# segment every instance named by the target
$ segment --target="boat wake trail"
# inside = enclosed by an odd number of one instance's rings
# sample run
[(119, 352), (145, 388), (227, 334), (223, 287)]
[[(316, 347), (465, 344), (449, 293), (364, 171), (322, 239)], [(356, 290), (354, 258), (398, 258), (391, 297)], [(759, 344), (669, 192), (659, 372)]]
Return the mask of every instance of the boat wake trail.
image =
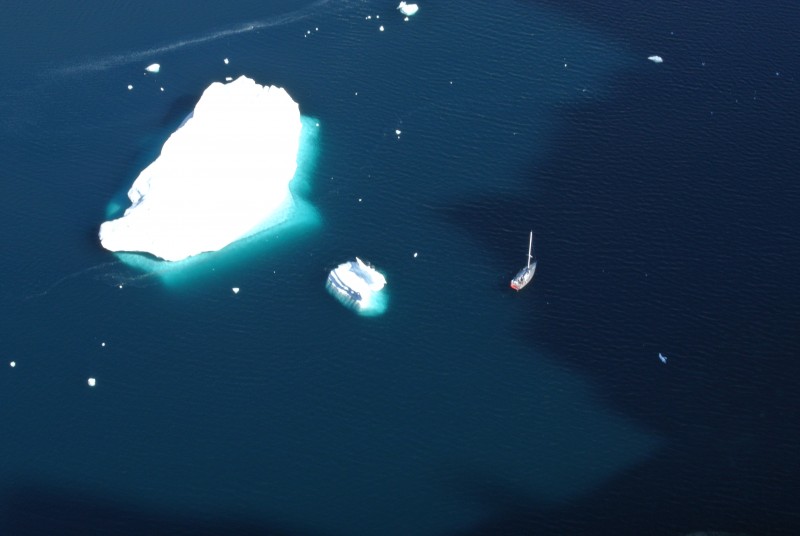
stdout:
[(93, 266), (67, 275), (59, 279), (53, 283), (44, 290), (28, 295), (23, 299), (26, 301), (45, 296), (58, 287), (62, 285), (66, 282), (92, 273), (96, 279), (104, 282), (110, 285), (122, 287), (126, 286), (143, 287), (152, 285), (153, 273), (135, 273), (119, 270), (127, 266), (121, 261), (116, 259), (116, 261), (108, 262)]
[[(263, 29), (281, 26), (299, 21), (315, 14), (321, 8), (333, 0), (318, 0), (312, 4), (298, 10), (266, 19), (240, 24), (233, 27), (217, 31), (198, 37), (185, 39), (171, 43), (143, 50), (122, 54), (113, 55), (76, 64), (68, 65), (54, 70), (52, 74), (63, 75), (70, 75), (103, 70), (145, 60), (153, 56), (183, 48), (202, 44), (220, 39)], [(337, 3), (340, 10), (353, 2)]]

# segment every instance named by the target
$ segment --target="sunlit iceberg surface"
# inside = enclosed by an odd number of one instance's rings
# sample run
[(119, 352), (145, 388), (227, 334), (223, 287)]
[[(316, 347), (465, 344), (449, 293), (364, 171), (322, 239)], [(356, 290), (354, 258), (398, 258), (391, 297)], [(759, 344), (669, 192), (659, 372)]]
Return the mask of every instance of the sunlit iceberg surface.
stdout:
[(357, 257), (353, 260), (341, 264), (331, 271), (327, 279), (326, 285), (330, 293), (346, 306), (355, 310), (361, 314), (371, 316), (381, 314), (386, 311), (387, 301), (385, 290), (386, 280), (384, 275), (379, 272), (373, 267)]
[(417, 4), (408, 4), (404, 1), (401, 1), (397, 8), (402, 14), (408, 16), (412, 16), (418, 12), (419, 8)]
[(263, 228), (262, 223), (278, 212), (283, 212), (292, 199), (289, 185), (295, 174), (302, 127), (299, 107), (283, 88), (263, 86), (243, 76), (228, 84), (212, 83), (203, 93), (193, 112), (165, 143), (159, 157), (140, 173), (127, 194), (131, 204), (122, 217), (102, 224), (99, 233), (101, 244), (111, 251), (144, 252), (169, 261), (177, 261), (205, 252), (216, 251)]

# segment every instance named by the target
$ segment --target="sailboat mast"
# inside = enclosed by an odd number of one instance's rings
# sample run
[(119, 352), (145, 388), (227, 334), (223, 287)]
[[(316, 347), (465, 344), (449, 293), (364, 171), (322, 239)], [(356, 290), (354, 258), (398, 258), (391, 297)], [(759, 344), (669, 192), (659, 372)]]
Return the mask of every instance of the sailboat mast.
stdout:
[(532, 256), (531, 254), (532, 250), (532, 230), (530, 233), (529, 244), (528, 261), (528, 265), (529, 267), (531, 262)]

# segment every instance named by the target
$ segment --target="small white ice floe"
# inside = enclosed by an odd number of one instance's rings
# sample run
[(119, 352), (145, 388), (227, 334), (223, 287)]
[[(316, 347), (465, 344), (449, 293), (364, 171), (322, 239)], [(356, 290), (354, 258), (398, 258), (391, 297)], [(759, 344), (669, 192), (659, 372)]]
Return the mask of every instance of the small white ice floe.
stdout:
[(127, 86), (127, 88), (129, 91), (133, 89), (133, 85), (128, 84), (130, 85)]
[(384, 31), (384, 27), (382, 24), (379, 28), (379, 31), (383, 32)]
[(238, 287), (234, 287), (231, 289), (234, 294), (238, 294), (240, 290), (240, 288)]
[(663, 59), (661, 56), (657, 55), (652, 55), (647, 58), (647, 59), (655, 63), (659, 63), (657, 64), (663, 63)]
[(395, 132), (395, 134), (399, 137), (401, 135), (401, 131), (400, 129), (396, 129)]
[(229, 64), (229, 60), (228, 58), (224, 58), (224, 60), (223, 60), (226, 65)]
[(11, 361), (9, 364), (11, 368), (14, 368), (16, 366), (16, 362), (15, 361)]
[(88, 378), (87, 382), (90, 387), (95, 387), (96, 383), (96, 379), (92, 377)]
[(661, 362), (665, 364), (667, 363), (668, 357), (659, 352), (658, 356)]
[(419, 8), (418, 4), (408, 4), (404, 1), (401, 1), (397, 8), (402, 14), (408, 16), (412, 16), (418, 12)]
[(101, 342), (101, 347), (105, 347), (106, 345), (106, 343), (105, 342)]
[(233, 78), (229, 76), (224, 79), (229, 82), (233, 80)]
[(413, 255), (414, 258), (417, 258), (418, 256), (418, 252), (414, 252)]
[(156, 63), (150, 64), (152, 65), (147, 66), (145, 70), (148, 72), (153, 73), (158, 73), (160, 70), (160, 64)]

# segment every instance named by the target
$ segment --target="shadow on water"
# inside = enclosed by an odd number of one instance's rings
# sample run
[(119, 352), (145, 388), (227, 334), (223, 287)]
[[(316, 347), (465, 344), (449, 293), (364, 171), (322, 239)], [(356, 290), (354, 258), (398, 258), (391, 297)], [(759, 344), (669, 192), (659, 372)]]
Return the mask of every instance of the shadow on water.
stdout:
[(173, 100), (169, 108), (160, 121), (160, 125), (165, 129), (169, 128), (172, 132), (179, 126), (194, 109), (201, 96), (200, 94), (186, 94), (180, 96)]
[[(521, 311), (515, 331), (535, 348), (546, 348), (565, 365), (590, 378), (604, 400), (619, 412), (668, 439), (660, 456), (619, 476), (580, 501), (548, 512), (537, 511), (532, 500), (501, 484), (471, 484), (477, 500), (495, 514), (488, 523), (458, 534), (639, 532), (671, 534), (709, 529), (758, 534), (797, 534), (800, 524), (792, 498), (800, 495), (800, 466), (797, 462), (795, 375), (797, 330), (800, 293), (793, 271), (800, 259), (792, 238), (793, 207), (800, 196), (791, 171), (800, 166), (796, 154), (787, 154), (787, 141), (798, 137), (797, 111), (752, 100), (752, 89), (742, 88), (748, 104), (721, 101), (720, 87), (738, 91), (743, 79), (740, 54), (726, 54), (727, 71), (718, 70), (713, 81), (700, 72), (625, 73), (608, 92), (618, 98), (556, 110), (563, 127), (548, 162), (520, 174), (513, 195), (485, 194), (438, 207), (441, 216), (466, 232), (482, 246), (487, 258), (514, 271), (520, 261), (520, 242), (529, 228), (534, 230), (541, 265), (523, 306), (537, 309), (536, 323)], [(784, 102), (797, 96), (797, 86), (776, 86), (773, 98)], [(679, 520), (663, 530), (652, 525), (668, 519)], [(653, 124), (653, 109), (671, 110)], [(667, 366), (658, 362), (658, 351), (671, 356)], [(539, 530), (558, 519), (558, 530)]]
[(140, 506), (111, 499), (105, 496), (77, 492), (68, 489), (48, 486), (23, 485), (8, 487), (3, 491), (0, 522), (0, 533), (14, 536), (72, 535), (134, 536), (145, 535), (190, 535), (195, 536), (233, 534), (245, 536), (252, 535), (295, 535), (324, 536), (309, 529), (262, 521), (244, 520), (238, 515), (228, 517), (217, 514), (191, 514), (164, 510), (160, 511), (144, 509)]
[[(693, 510), (681, 511), (676, 515), (674, 503), (664, 502), (653, 492), (651, 482), (641, 476), (641, 470), (633, 469), (588, 496), (574, 500), (560, 507), (542, 508), (540, 502), (512, 483), (498, 481), (487, 475), (474, 475), (468, 480), (460, 482), (459, 494), (475, 502), (487, 515), (485, 520), (469, 528), (448, 532), (448, 536), (484, 536), (515, 534), (534, 534), (538, 536), (618, 534), (645, 534), (655, 536), (674, 536), (696, 534), (700, 531), (718, 535), (739, 536), (766, 534), (794, 534), (788, 515), (767, 521), (753, 510), (731, 513), (725, 504), (696, 506)], [(718, 487), (722, 482), (707, 482), (706, 488)]]

